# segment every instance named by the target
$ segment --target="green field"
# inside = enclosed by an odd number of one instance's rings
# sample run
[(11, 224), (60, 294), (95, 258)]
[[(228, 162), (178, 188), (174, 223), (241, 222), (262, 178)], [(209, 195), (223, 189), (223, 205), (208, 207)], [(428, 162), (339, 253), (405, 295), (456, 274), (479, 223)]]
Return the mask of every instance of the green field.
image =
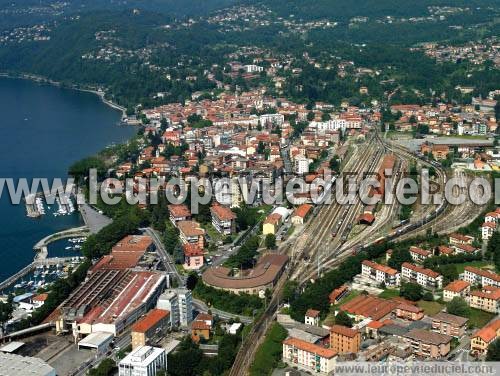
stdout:
[(472, 261), (470, 262), (458, 264), (454, 264), (456, 267), (459, 274), (463, 273), (466, 266), (471, 266), (479, 268), (484, 268), (489, 267), (493, 268), (493, 265), (490, 263), (486, 261)]
[(395, 297), (399, 297), (399, 289), (385, 289), (383, 292), (378, 295), (378, 297), (386, 299), (390, 299)]
[(476, 309), (472, 308), (469, 308), (468, 318), (469, 318), (468, 326), (471, 328), (481, 328), (483, 327), (490, 321), (495, 317), (495, 314)]
[(425, 314), (428, 315), (432, 316), (438, 313), (442, 310), (444, 306), (441, 304), (435, 301), (427, 301), (421, 300), (417, 302), (417, 306), (423, 309), (424, 309)]

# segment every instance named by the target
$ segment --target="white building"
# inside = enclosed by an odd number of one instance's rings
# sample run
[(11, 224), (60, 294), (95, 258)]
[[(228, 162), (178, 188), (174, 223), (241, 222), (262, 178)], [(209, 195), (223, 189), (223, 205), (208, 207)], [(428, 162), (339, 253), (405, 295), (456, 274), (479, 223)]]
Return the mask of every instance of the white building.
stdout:
[(127, 355), (119, 364), (119, 376), (155, 376), (159, 370), (166, 370), (167, 366), (167, 359), (165, 350), (162, 348), (158, 348), (147, 346), (140, 346)]
[(186, 289), (176, 289), (177, 294), (179, 299), (179, 310), (180, 326), (187, 327), (193, 320), (193, 314), (192, 295), (190, 290)]
[(470, 266), (466, 266), (463, 274), (462, 279), (468, 282), (472, 285), (491, 286), (500, 287), (500, 275), (489, 271)]
[(364, 260), (362, 263), (362, 275), (368, 278), (376, 281), (379, 283), (385, 282), (384, 283), (389, 286), (396, 286), (400, 285), (400, 275), (396, 270), (384, 265), (379, 264), (369, 260)]
[(486, 222), (482, 224), (481, 228), (482, 238), (483, 240), (487, 240), (492, 237), (496, 229), (496, 222), (492, 221), (488, 222)]
[(192, 295), (190, 290), (181, 288), (176, 289), (170, 289), (164, 292), (159, 298), (157, 304), (157, 308), (170, 311), (171, 322), (173, 327), (181, 326), (186, 327), (190, 324), (193, 319), (193, 314)]
[(438, 273), (430, 269), (423, 268), (406, 262), (402, 264), (401, 274), (401, 278), (407, 281), (416, 283), (420, 285), (425, 288), (434, 289), (438, 289), (442, 288), (443, 282), (443, 277)]
[(336, 363), (337, 352), (331, 349), (313, 344), (294, 337), (291, 337), (283, 341), (283, 361), (292, 366), (300, 368), (317, 373), (326, 375), (333, 371)]
[(300, 155), (298, 155), (294, 160), (294, 171), (295, 173), (300, 175), (307, 174), (309, 171), (309, 163), (310, 165), (309, 159), (304, 156)]
[(21, 375), (38, 376), (56, 376), (56, 370), (50, 366), (45, 362), (40, 359), (32, 357), (26, 357), (14, 354), (0, 352), (0, 375), (13, 376)]

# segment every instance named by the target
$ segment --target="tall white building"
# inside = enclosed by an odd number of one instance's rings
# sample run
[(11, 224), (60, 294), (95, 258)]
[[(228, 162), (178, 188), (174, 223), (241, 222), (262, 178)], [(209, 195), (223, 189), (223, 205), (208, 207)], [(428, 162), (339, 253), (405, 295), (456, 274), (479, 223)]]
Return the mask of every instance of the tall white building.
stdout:
[(309, 171), (309, 159), (301, 155), (299, 155), (295, 158), (294, 163), (294, 171), (295, 173), (300, 175), (307, 174)]
[(170, 311), (171, 323), (172, 326), (175, 327), (179, 326), (179, 309), (178, 296), (174, 290), (168, 290), (162, 294), (159, 298), (157, 304), (158, 309), (166, 310)]
[(187, 289), (176, 289), (179, 300), (179, 311), (180, 325), (186, 327), (193, 321), (193, 315), (192, 296), (191, 291)]
[(170, 311), (172, 326), (176, 327), (179, 326), (187, 327), (193, 319), (192, 295), (190, 290), (178, 288), (180, 289), (171, 289), (164, 292), (159, 298), (157, 304), (157, 308)]
[(159, 370), (166, 370), (167, 366), (167, 359), (165, 350), (162, 348), (158, 348), (147, 346), (140, 346), (127, 355), (119, 364), (119, 376), (155, 376)]

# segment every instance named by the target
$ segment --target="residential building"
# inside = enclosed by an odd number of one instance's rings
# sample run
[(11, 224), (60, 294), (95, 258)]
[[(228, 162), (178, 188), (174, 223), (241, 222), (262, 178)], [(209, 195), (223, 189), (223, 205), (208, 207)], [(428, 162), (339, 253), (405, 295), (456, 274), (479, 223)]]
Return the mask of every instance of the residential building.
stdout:
[(158, 338), (162, 337), (170, 326), (170, 312), (167, 310), (153, 309), (146, 314), (146, 315), (131, 327), (132, 346), (132, 350), (138, 347), (147, 345), (154, 337)]
[(361, 334), (359, 330), (352, 329), (345, 326), (339, 325), (333, 325), (330, 329), (330, 348), (340, 354), (352, 353), (356, 353), (359, 351), (361, 343)]
[(186, 221), (190, 220), (192, 216), (191, 212), (187, 206), (188, 205), (182, 204), (170, 204), (172, 205), (168, 205), (169, 214), (169, 218), (171, 222), (175, 225), (180, 221)]
[(400, 283), (400, 275), (396, 270), (384, 265), (379, 264), (369, 260), (364, 260), (362, 263), (362, 275), (366, 277), (376, 281), (379, 283), (383, 283), (388, 286), (398, 286)]
[(482, 310), (491, 313), (500, 314), (500, 288), (492, 286), (483, 286), (481, 290), (477, 290), (471, 291), (468, 297), (467, 296), (467, 301), (470, 307)]
[(189, 243), (188, 244), (184, 244), (183, 248), (184, 252), (184, 261), (183, 268), (187, 270), (197, 270), (204, 266), (204, 251), (197, 244), (193, 244)]
[(157, 308), (161, 310), (166, 310), (170, 312), (170, 324), (173, 328), (179, 326), (180, 321), (179, 302), (177, 294), (174, 290), (168, 290), (159, 296), (157, 303)]
[(467, 235), (457, 234), (459, 233), (449, 234), (449, 241), (450, 245), (466, 244), (471, 245), (474, 241), (475, 238), (471, 236)]
[(443, 277), (438, 273), (432, 270), (424, 268), (406, 262), (402, 264), (401, 277), (403, 280), (419, 284), (420, 285), (425, 288), (432, 289), (437, 289), (442, 288), (443, 281)]
[(328, 374), (334, 370), (337, 354), (333, 349), (329, 349), (295, 338), (291, 337), (283, 341), (283, 361), (293, 366), (322, 374)]
[(421, 320), (424, 316), (424, 310), (421, 308), (415, 305), (405, 303), (401, 303), (398, 307), (396, 307), (395, 313), (398, 318), (402, 318), (407, 320), (416, 321)]
[(446, 357), (450, 351), (452, 337), (450, 336), (433, 332), (422, 329), (414, 329), (404, 335), (405, 340), (411, 345), (413, 353), (419, 358), (441, 359)]
[(481, 227), (482, 240), (488, 240), (493, 235), (496, 230), (497, 223), (493, 221), (489, 221), (491, 222), (484, 222)]
[(460, 316), (458, 316), (443, 312), (440, 312), (432, 317), (432, 331), (454, 337), (462, 337), (466, 332), (468, 319)]
[(186, 327), (190, 324), (193, 319), (193, 314), (192, 295), (190, 289), (179, 288), (175, 290), (178, 296), (179, 300), (179, 317), (181, 326)]
[(159, 348), (147, 346), (142, 346), (135, 349), (119, 362), (118, 368), (119, 370), (119, 376), (155, 376), (159, 370), (166, 370), (167, 366), (167, 358), (165, 350), (163, 348)]
[(167, 290), (159, 297), (156, 308), (170, 311), (171, 325), (174, 327), (180, 326), (187, 327), (193, 318), (192, 294), (190, 290), (182, 288), (173, 289)]
[(298, 155), (294, 160), (294, 170), (295, 174), (302, 175), (307, 174), (309, 171), (309, 166), (310, 164), (309, 159), (304, 156), (300, 155)]
[(227, 207), (220, 205), (214, 205), (209, 209), (211, 210), (212, 224), (216, 230), (220, 233), (224, 235), (229, 235), (236, 232), (236, 214), (232, 210)]
[(465, 299), (470, 291), (470, 283), (466, 281), (460, 280), (455, 280), (448, 284), (443, 290), (443, 300), (446, 302), (451, 301), (455, 297), (459, 297)]
[(479, 285), (484, 286), (488, 285), (491, 286), (500, 287), (500, 275), (497, 274), (490, 271), (485, 270), (475, 267), (470, 266), (466, 266), (462, 275), (462, 279), (468, 282), (473, 285)]
[(412, 246), (411, 246), (409, 250), (411, 256), (414, 262), (422, 263), (424, 260), (432, 256), (432, 252), (423, 249), (418, 247)]
[(308, 325), (315, 326), (319, 326), (320, 312), (320, 311), (312, 309), (308, 309), (306, 312), (305, 317), (305, 324)]
[(184, 244), (195, 244), (199, 247), (203, 249), (204, 247), (204, 241), (205, 231), (198, 222), (194, 221), (178, 221), (177, 225), (179, 229), (181, 242)]
[(212, 330), (213, 322), (213, 318), (211, 315), (203, 313), (199, 313), (191, 324), (191, 338), (195, 343), (199, 343), (202, 339), (206, 341), (210, 339), (210, 331)]
[(482, 355), (486, 353), (489, 345), (498, 338), (500, 337), (500, 319), (497, 319), (484, 327), (480, 329), (471, 336), (471, 353), (478, 355)]

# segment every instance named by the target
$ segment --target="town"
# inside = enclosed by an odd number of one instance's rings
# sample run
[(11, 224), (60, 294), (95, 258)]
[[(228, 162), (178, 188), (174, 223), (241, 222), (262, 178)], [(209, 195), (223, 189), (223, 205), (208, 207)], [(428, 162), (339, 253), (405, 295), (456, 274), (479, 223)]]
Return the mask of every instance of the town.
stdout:
[[(340, 10), (334, 16), (312, 5), (310, 16), (299, 3), (289, 7), (266, 2), (210, 7), (205, 13), (181, 12), (179, 3), (167, 15), (135, 4), (95, 13), (93, 1), (87, 12), (71, 2), (0, 10), (0, 17), (14, 19), (0, 31), (0, 74), (95, 94), (116, 113), (116, 128), (132, 130), (134, 135), (73, 163), (66, 171), (76, 185), (73, 193), (54, 199), (44, 190), (23, 199), (27, 220), (58, 223), (56, 231), (34, 244), (34, 261), (0, 283), (0, 375), (180, 376), (191, 375), (331, 375), (350, 362), (377, 364), (433, 362), (482, 365), (500, 360), (500, 208), (495, 189), (500, 170), (500, 84), (496, 8), (416, 4), (416, 11)], [(52, 257), (48, 248), (56, 243), (64, 256)], [(56, 222), (73, 218), (71, 229)], [(350, 200), (342, 201), (346, 191), (354, 194)], [(24, 23), (25, 14), (34, 20)]]

